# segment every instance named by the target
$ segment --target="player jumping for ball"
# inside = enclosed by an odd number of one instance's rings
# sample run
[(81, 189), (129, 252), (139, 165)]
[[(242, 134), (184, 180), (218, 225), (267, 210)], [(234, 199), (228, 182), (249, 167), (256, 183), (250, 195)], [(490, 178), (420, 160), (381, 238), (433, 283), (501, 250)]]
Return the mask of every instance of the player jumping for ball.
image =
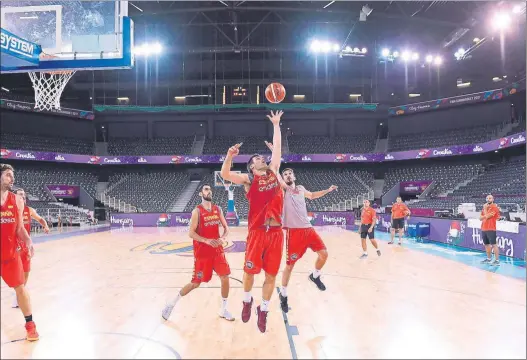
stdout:
[[(212, 190), (210, 185), (206, 184), (202, 186), (199, 194), (202, 199), (202, 203), (195, 208), (192, 212), (189, 231), (189, 235), (193, 240), (193, 248), (195, 261), (192, 280), (179, 291), (176, 297), (169, 302), (162, 311), (162, 316), (166, 321), (170, 316), (174, 307), (181, 297), (185, 296), (193, 290), (199, 287), (201, 283), (207, 283), (211, 279), (213, 270), (220, 276), (221, 286), (222, 305), (219, 314), (220, 317), (229, 321), (234, 321), (234, 318), (227, 309), (227, 303), (229, 292), (229, 282), (230, 268), (225, 256), (223, 249), (223, 243), (228, 235), (229, 229), (221, 208), (216, 205), (212, 204)], [(224, 230), (221, 236), (219, 230), (221, 224)]]
[(241, 174), (230, 171), (234, 157), (238, 155), (241, 144), (237, 144), (229, 148), (227, 155), (221, 169), (221, 175), (224, 179), (240, 185), (244, 185), (249, 205), (247, 246), (245, 254), (245, 261), (243, 282), (244, 292), (242, 315), (242, 321), (246, 323), (250, 319), (253, 300), (251, 293), (254, 281), (254, 275), (260, 273), (263, 268), (265, 275), (265, 280), (262, 290), (262, 303), (255, 309), (258, 317), (257, 326), (262, 333), (266, 331), (267, 317), (269, 309), (269, 303), (273, 293), (276, 277), (280, 267), (283, 249), (282, 212), (284, 200), (284, 195), (278, 180), (281, 157), (281, 139), (280, 122), (283, 112), (279, 111), (274, 114), (271, 110), (271, 115), (267, 116), (272, 123), (274, 131), (273, 140), (275, 147), (272, 153), (270, 164), (267, 164), (264, 157), (258, 154), (252, 155), (247, 164), (248, 174)]
[(23, 216), (24, 204), (23, 199), (10, 191), (12, 189), (14, 181), (14, 171), (13, 167), (7, 164), (0, 164), (0, 188), (1, 192), (0, 217), (0, 276), (9, 287), (14, 288), (20, 307), (26, 322), (25, 326), (27, 334), (26, 339), (30, 341), (34, 341), (39, 339), (39, 335), (32, 317), (32, 312), (30, 298), (27, 290), (24, 285), (25, 281), (23, 267), (19, 251), (19, 241), (23, 241), (29, 249), (30, 256), (34, 253), (31, 239), (23, 225)]
[[(305, 198), (312, 200), (319, 198), (337, 189), (337, 186), (331, 185), (328, 189), (311, 193), (302, 186), (295, 183), (296, 179), (292, 169), (287, 168), (282, 171), (283, 182), (281, 182), (285, 192), (285, 197), (283, 214), (284, 226), (286, 230), (286, 266), (282, 275), (282, 286), (280, 289), (279, 296), (282, 310), (287, 313), (289, 309), (288, 304), (288, 299), (287, 288), (294, 265), (304, 255), (308, 248), (317, 253), (318, 257), (315, 263), (314, 269), (308, 277), (317, 287), (320, 291), (325, 291), (326, 287), (322, 282), (320, 277), (322, 268), (326, 262), (328, 254), (325, 244), (314, 229), (309, 220)], [(267, 144), (272, 149), (272, 144)]]
[[(43, 218), (39, 216), (35, 209), (27, 206), (27, 197), (25, 192), (22, 188), (18, 188), (14, 193), (19, 196), (23, 199), (24, 203), (23, 218), (23, 223), (26, 230), (28, 234), (30, 234), (31, 226), (31, 220), (32, 218), (41, 224), (45, 232), (45, 233), (49, 233), (49, 228), (46, 222)], [(25, 280), (24, 284), (27, 288), (27, 284), (31, 267), (31, 257), (29, 249), (26, 245), (24, 241), (19, 241), (20, 250), (20, 254), (22, 262)], [(18, 309), (18, 303), (16, 295), (14, 298), (13, 307)]]

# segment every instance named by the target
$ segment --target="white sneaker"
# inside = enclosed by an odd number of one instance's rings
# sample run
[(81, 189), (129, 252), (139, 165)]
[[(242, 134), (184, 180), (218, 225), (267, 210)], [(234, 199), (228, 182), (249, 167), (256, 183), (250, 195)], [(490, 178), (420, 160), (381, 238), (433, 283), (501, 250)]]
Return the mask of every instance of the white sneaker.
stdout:
[(18, 305), (17, 297), (15, 293), (13, 300), (12, 307), (12, 308), (16, 308), (20, 307)]
[(162, 315), (163, 319), (168, 320), (170, 316), (172, 311), (173, 311), (174, 305), (167, 304), (164, 309), (163, 308)]
[(228, 321), (234, 321), (235, 319), (232, 315), (227, 309), (222, 309), (224, 310), (220, 310), (219, 315), (222, 318)]

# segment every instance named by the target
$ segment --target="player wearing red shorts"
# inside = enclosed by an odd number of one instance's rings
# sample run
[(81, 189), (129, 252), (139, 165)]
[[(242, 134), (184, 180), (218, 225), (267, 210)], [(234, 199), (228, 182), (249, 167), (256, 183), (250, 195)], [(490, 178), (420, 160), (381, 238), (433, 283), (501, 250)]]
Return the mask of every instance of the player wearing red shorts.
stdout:
[(267, 316), (269, 309), (269, 302), (272, 296), (275, 284), (276, 276), (279, 270), (283, 251), (282, 214), (284, 195), (279, 183), (278, 175), (281, 159), (281, 140), (280, 121), (283, 111), (275, 113), (271, 112), (268, 116), (273, 125), (273, 140), (275, 147), (272, 152), (271, 161), (268, 166), (263, 156), (256, 154), (251, 157), (247, 164), (248, 174), (241, 174), (230, 171), (234, 157), (239, 154), (240, 144), (236, 144), (229, 149), (221, 170), (221, 176), (226, 180), (244, 186), (249, 204), (247, 248), (245, 254), (245, 261), (243, 282), (244, 292), (242, 315), (242, 322), (249, 322), (253, 300), (251, 293), (254, 281), (254, 275), (260, 273), (263, 268), (265, 275), (265, 281), (262, 288), (262, 304), (255, 309), (258, 316), (257, 326), (261, 332), (266, 332)]
[[(162, 313), (162, 317), (167, 321), (174, 307), (181, 297), (185, 296), (193, 290), (199, 287), (201, 283), (207, 283), (211, 279), (213, 270), (217, 273), (221, 281), (222, 306), (220, 311), (219, 316), (229, 321), (234, 321), (234, 318), (227, 309), (227, 301), (229, 293), (229, 282), (230, 268), (225, 256), (223, 249), (223, 243), (228, 235), (229, 229), (226, 221), (221, 209), (216, 205), (212, 204), (212, 190), (209, 184), (203, 185), (199, 194), (202, 199), (202, 203), (193, 210), (190, 224), (189, 235), (193, 240), (193, 248), (195, 261), (192, 280), (179, 291), (177, 296), (166, 305)], [(221, 224), (224, 230), (221, 237), (219, 227)]]
[(308, 248), (317, 253), (317, 258), (314, 269), (308, 278), (316, 285), (319, 290), (325, 291), (326, 287), (321, 280), (321, 270), (327, 260), (328, 254), (325, 244), (312, 226), (308, 216), (305, 198), (313, 200), (321, 197), (337, 189), (337, 186), (332, 185), (328, 189), (311, 193), (302, 186), (295, 183), (296, 179), (292, 169), (287, 168), (282, 171), (283, 182), (282, 184), (285, 191), (285, 195), (283, 215), (284, 227), (286, 230), (286, 246), (287, 250), (286, 265), (282, 277), (282, 286), (280, 289), (279, 296), (282, 310), (286, 313), (289, 311), (288, 302), (287, 286), (295, 263), (304, 255)]
[[(32, 218), (41, 224), (45, 232), (49, 234), (49, 229), (47, 223), (43, 218), (39, 216), (35, 209), (27, 206), (27, 199), (25, 191), (21, 188), (19, 188), (13, 192), (22, 198), (24, 202), (23, 219), (23, 223), (26, 230), (30, 235), (31, 225), (31, 220)], [(27, 283), (31, 267), (31, 256), (28, 248), (23, 241), (19, 241), (20, 253), (21, 258), (23, 267), (25, 280), (24, 284), (27, 288)], [(18, 302), (16, 296), (14, 298), (13, 307), (16, 308), (18, 307)]]
[(22, 222), (23, 215), (24, 203), (21, 197), (17, 196), (10, 191), (12, 189), (14, 181), (14, 171), (13, 167), (7, 164), (0, 164), (0, 192), (1, 196), (0, 211), (0, 276), (9, 287), (14, 288), (16, 293), (19, 305), (26, 321), (25, 327), (27, 332), (26, 339), (30, 341), (38, 340), (39, 336), (32, 318), (32, 310), (29, 295), (24, 285), (24, 273), (17, 242), (22, 241), (27, 244), (32, 256), (33, 250), (31, 240)]

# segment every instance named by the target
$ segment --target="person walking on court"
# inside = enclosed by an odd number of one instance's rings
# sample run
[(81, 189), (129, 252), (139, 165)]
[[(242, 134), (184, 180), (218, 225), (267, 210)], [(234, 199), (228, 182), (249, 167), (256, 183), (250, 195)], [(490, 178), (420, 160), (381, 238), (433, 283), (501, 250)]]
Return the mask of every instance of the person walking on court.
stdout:
[[(481, 213), (480, 220), (482, 221), (481, 225), (482, 237), (486, 252), (487, 258), (481, 262), (484, 264), (490, 264), (496, 266), (500, 266), (499, 255), (499, 249), (496, 240), (497, 236), (496, 231), (496, 223), (500, 216), (500, 211), (498, 207), (494, 202), (493, 196), (489, 194), (486, 198), (486, 202)], [(494, 261), (492, 261), (492, 251), (494, 254)]]
[[(221, 291), (222, 301), (219, 316), (224, 319), (230, 321), (234, 321), (234, 318), (227, 309), (227, 304), (230, 286), (229, 282), (230, 268), (225, 256), (223, 248), (223, 243), (230, 232), (221, 208), (212, 203), (212, 190), (210, 185), (204, 184), (201, 188), (199, 195), (202, 199), (201, 204), (196, 207), (192, 212), (189, 231), (189, 235), (193, 240), (193, 248), (195, 261), (193, 274), (191, 282), (184, 286), (178, 293), (176, 297), (169, 301), (162, 312), (162, 316), (166, 321), (169, 318), (177, 302), (193, 290), (199, 287), (201, 283), (208, 283), (211, 279), (213, 270), (217, 273), (220, 278), (221, 284)], [(223, 233), (220, 237), (219, 225), (223, 226)]]
[(391, 232), (391, 241), (387, 244), (394, 244), (395, 232), (397, 229), (399, 236), (399, 240), (398, 245), (402, 245), (402, 240), (404, 233), (404, 227), (405, 217), (409, 217), (411, 213), (407, 205), (402, 202), (402, 198), (400, 196), (396, 198), (396, 203), (392, 205), (391, 214), (392, 225)]
[(29, 250), (29, 254), (33, 256), (33, 248), (31, 239), (23, 225), (23, 216), (24, 204), (23, 199), (11, 192), (14, 182), (14, 170), (12, 166), (7, 164), (0, 164), (0, 192), (1, 196), (0, 211), (0, 276), (9, 287), (14, 289), (16, 293), (18, 303), (25, 319), (26, 337), (27, 341), (35, 341), (40, 338), (33, 320), (31, 304), (29, 294), (24, 286), (25, 280), (22, 262), (19, 251), (19, 241), (24, 242)]
[(377, 219), (375, 210), (370, 206), (370, 200), (363, 200), (363, 207), (361, 215), (361, 222), (359, 230), (360, 234), (363, 253), (360, 258), (363, 259), (367, 258), (368, 255), (367, 250), (367, 246), (366, 237), (368, 237), (376, 250), (378, 257), (381, 253), (378, 247), (378, 244), (375, 238), (374, 232)]

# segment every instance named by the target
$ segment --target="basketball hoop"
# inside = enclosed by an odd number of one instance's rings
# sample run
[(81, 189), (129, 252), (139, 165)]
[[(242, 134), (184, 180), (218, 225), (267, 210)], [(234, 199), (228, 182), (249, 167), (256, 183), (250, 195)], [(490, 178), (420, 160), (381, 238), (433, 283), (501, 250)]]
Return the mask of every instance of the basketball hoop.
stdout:
[[(60, 108), (60, 98), (68, 82), (75, 73), (77, 71), (71, 70), (65, 71), (56, 71), (34, 72), (28, 72), (29, 76), (32, 82), (35, 94), (35, 108), (41, 111), (45, 110), (50, 111), (54, 109), (59, 110)], [(52, 59), (56, 56), (42, 53), (41, 55), (41, 59)]]

